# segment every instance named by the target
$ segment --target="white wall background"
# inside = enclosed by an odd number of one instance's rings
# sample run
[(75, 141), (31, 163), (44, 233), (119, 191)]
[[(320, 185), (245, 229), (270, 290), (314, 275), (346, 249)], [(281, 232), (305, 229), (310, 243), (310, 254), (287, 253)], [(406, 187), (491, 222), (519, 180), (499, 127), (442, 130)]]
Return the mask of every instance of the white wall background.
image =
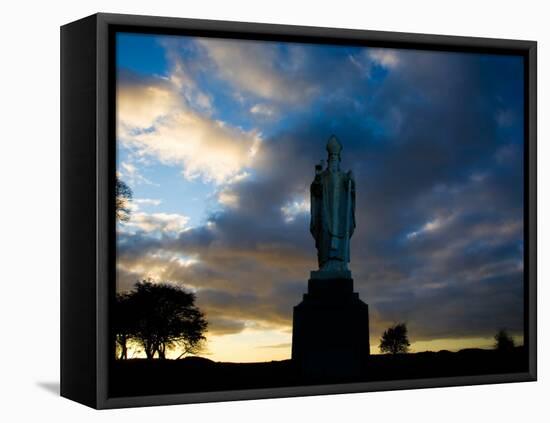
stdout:
[[(550, 276), (549, 235), (550, 196), (547, 186), (550, 181), (549, 133), (550, 29), (546, 2), (533, 0), (462, 1), (446, 2), (435, 0), (354, 1), (350, 0), (300, 2), (296, 0), (259, 1), (231, 0), (121, 0), (69, 1), (65, 2), (12, 0), (2, 3), (0, 82), (1, 121), (0, 154), (0, 267), (0, 420), (7, 422), (22, 421), (133, 421), (200, 421), (277, 422), (304, 419), (317, 422), (372, 421), (446, 422), (483, 421), (516, 422), (523, 421), (542, 421), (548, 418), (549, 368), (546, 358), (549, 348), (548, 324), (550, 319), (547, 280)], [(365, 29), (538, 40), (539, 46), (539, 382), (529, 383), (406, 391), (149, 408), (97, 412), (59, 397), (54, 393), (59, 380), (59, 45), (59, 26), (98, 11)]]

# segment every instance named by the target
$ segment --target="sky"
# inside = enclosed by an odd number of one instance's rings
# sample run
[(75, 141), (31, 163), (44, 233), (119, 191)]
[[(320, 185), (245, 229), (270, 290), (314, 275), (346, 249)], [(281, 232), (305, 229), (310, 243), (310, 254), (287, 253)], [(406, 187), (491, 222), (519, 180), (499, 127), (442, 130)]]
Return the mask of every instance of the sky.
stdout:
[(351, 269), (356, 290), (370, 308), (371, 353), (377, 353), (381, 332), (397, 322), (407, 323), (412, 351), (490, 347), (495, 333), (505, 327), (521, 344), (523, 335), (523, 61), (521, 57), (482, 54), (117, 33), (116, 41), (117, 91), (117, 173), (133, 189), (131, 220), (117, 226), (117, 292), (126, 291), (143, 278), (180, 285), (196, 293), (198, 305), (210, 323), (203, 356), (219, 361), (251, 362), (291, 358), (292, 308), (300, 302), (311, 270), (317, 270), (316, 250), (309, 229), (309, 186), (314, 176), (314, 165), (326, 157), (325, 144), (334, 133), (343, 145), (341, 168), (354, 171), (357, 186), (356, 229), (351, 242)]

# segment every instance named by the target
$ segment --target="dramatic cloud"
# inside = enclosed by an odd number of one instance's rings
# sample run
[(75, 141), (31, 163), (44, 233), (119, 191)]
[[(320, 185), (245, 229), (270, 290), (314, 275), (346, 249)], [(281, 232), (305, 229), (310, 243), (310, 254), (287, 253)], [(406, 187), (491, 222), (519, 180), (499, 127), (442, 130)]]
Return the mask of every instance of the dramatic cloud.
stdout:
[[(255, 131), (244, 131), (196, 111), (186, 105), (185, 98), (180, 96), (178, 89), (180, 80), (176, 78), (177, 83), (157, 78), (141, 80), (120, 75), (117, 91), (117, 114), (118, 118), (117, 133), (120, 141), (137, 148), (139, 155), (152, 156), (164, 163), (181, 165), (184, 176), (188, 179), (200, 177), (206, 180), (221, 183), (234, 176), (250, 165), (258, 150), (261, 140), (259, 133)], [(135, 169), (123, 168), (128, 173), (135, 174)]]
[(259, 103), (254, 105), (250, 108), (250, 113), (261, 116), (270, 118), (275, 116), (277, 113), (277, 109), (273, 106)]
[(180, 232), (184, 230), (190, 218), (179, 214), (157, 213), (150, 214), (139, 212), (133, 212), (130, 220), (123, 225), (126, 227), (135, 227), (146, 232)]
[(398, 55), (395, 50), (387, 49), (368, 49), (368, 55), (371, 60), (379, 64), (384, 67), (389, 68), (395, 68), (399, 63), (399, 59)]
[[(282, 47), (278, 44), (252, 41), (219, 40), (203, 38), (197, 41), (206, 51), (208, 56), (213, 62), (221, 78), (229, 82), (235, 89), (244, 94), (251, 94), (261, 98), (283, 103), (295, 103), (300, 102), (316, 93), (319, 89), (301, 70), (303, 66), (305, 52), (303, 47), (297, 46)], [(266, 106), (254, 105), (256, 112), (260, 113), (270, 110)]]
[(303, 214), (309, 214), (310, 210), (310, 201), (308, 197), (302, 200), (298, 200), (290, 201), (280, 208), (282, 213), (283, 213), (284, 217), (286, 223), (289, 223), (295, 220), (298, 215)]
[(149, 213), (142, 211), (143, 206), (157, 207), (163, 202), (159, 199), (135, 198), (130, 201), (128, 205), (131, 210), (129, 221), (119, 222), (119, 230), (122, 232), (144, 232), (155, 236), (159, 236), (163, 234), (175, 236), (188, 228), (189, 217), (174, 213), (155, 212)]

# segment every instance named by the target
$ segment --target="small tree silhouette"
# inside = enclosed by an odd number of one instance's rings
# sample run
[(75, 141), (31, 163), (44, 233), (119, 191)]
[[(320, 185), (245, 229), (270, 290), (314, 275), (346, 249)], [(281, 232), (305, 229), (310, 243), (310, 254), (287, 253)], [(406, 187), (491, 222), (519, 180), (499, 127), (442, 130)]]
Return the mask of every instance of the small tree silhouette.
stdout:
[(410, 345), (407, 334), (407, 328), (405, 323), (401, 323), (393, 326), (387, 329), (383, 334), (381, 338), (379, 347), (381, 352), (385, 352), (393, 354), (402, 353), (408, 353)]
[(509, 335), (505, 329), (500, 329), (494, 337), (496, 342), (494, 348), (499, 351), (509, 351), (513, 349), (515, 345), (513, 338)]
[(129, 204), (133, 197), (133, 193), (129, 186), (125, 182), (116, 177), (115, 196), (115, 211), (117, 220), (125, 222), (129, 220), (130, 216), (130, 212)]

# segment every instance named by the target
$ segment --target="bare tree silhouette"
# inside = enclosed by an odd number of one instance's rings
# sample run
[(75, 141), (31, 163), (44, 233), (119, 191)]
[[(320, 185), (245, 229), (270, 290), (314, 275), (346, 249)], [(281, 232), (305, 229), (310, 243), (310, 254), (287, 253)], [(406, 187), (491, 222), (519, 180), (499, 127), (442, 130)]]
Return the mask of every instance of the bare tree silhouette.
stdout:
[(405, 323), (399, 323), (387, 329), (383, 334), (381, 338), (379, 347), (382, 352), (387, 352), (392, 354), (403, 353), (408, 353), (410, 344), (409, 342), (407, 332), (407, 328)]
[(133, 193), (129, 186), (123, 181), (117, 177), (116, 179), (115, 194), (115, 208), (116, 218), (120, 221), (125, 222), (129, 220), (131, 211), (129, 205), (133, 197)]

